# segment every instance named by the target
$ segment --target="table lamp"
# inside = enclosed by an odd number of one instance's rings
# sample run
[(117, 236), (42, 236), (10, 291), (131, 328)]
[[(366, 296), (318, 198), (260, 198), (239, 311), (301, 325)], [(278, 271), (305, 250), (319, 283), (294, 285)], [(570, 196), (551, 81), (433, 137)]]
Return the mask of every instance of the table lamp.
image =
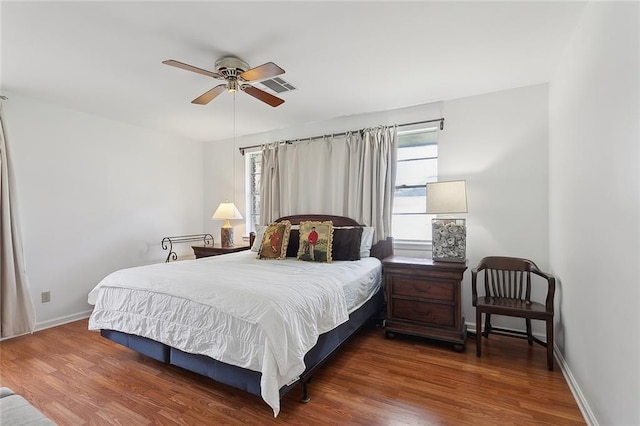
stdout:
[(222, 202), (218, 207), (213, 214), (212, 219), (221, 219), (226, 220), (221, 228), (221, 247), (234, 247), (233, 234), (233, 229), (229, 221), (233, 219), (242, 219), (242, 216), (236, 207), (233, 202)]
[[(439, 218), (432, 218), (432, 257), (434, 261), (466, 262), (466, 220), (459, 218)], [(444, 214), (467, 213), (466, 180), (426, 183), (427, 197), (427, 214)]]

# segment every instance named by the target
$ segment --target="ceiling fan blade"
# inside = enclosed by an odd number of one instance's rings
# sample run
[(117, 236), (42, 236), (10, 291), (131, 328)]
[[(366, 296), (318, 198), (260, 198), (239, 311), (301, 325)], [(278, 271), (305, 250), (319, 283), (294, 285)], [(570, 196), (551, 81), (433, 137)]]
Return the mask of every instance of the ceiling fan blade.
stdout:
[(192, 101), (192, 103), (202, 105), (206, 105), (217, 96), (226, 90), (226, 84), (221, 84), (211, 89)]
[(255, 67), (244, 72), (239, 76), (242, 80), (247, 81), (253, 81), (273, 77), (285, 73), (285, 70), (281, 68), (273, 62), (269, 62), (262, 65)]
[(194, 72), (207, 76), (212, 77), (218, 79), (222, 79), (223, 77), (216, 73), (199, 68), (177, 61), (173, 60), (166, 60), (161, 63), (168, 65)]
[(284, 100), (255, 87), (247, 84), (241, 85), (241, 89), (248, 94), (264, 102), (273, 107), (276, 107), (284, 103)]

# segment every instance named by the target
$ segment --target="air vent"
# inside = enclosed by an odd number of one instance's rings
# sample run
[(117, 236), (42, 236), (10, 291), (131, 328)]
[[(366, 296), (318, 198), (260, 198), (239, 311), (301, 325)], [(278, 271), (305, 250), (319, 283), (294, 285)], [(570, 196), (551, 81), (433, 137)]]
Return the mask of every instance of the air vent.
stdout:
[(261, 81), (260, 83), (275, 92), (280, 93), (289, 91), (296, 90), (296, 88), (286, 81), (278, 77), (274, 77), (274, 78)]

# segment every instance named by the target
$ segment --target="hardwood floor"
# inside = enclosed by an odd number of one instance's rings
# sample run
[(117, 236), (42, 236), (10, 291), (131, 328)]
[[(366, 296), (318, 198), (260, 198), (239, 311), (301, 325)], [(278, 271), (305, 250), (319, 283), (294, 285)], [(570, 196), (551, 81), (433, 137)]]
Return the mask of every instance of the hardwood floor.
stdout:
[(524, 340), (495, 336), (483, 342), (483, 358), (476, 358), (474, 340), (469, 340), (465, 351), (460, 353), (425, 340), (400, 336), (387, 340), (380, 328), (364, 328), (317, 372), (309, 387), (311, 402), (300, 404), (301, 386), (293, 390), (281, 400), (281, 413), (274, 420), (272, 411), (260, 398), (175, 367), (149, 359), (87, 330), (87, 319), (75, 322), (6, 341), (0, 342), (0, 385), (12, 388), (59, 425), (147, 425), (280, 424), (399, 425), (561, 425), (586, 424), (559, 368), (550, 373), (546, 367), (545, 349), (537, 345), (531, 347)]

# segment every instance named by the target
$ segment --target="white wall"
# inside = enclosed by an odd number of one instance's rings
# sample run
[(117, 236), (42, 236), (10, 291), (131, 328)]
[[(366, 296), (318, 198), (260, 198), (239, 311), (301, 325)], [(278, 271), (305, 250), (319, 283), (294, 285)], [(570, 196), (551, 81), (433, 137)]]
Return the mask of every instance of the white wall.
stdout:
[(559, 310), (556, 341), (576, 382), (593, 411), (586, 414), (592, 423), (607, 425), (640, 425), (640, 350), (639, 292), (640, 182), (638, 171), (640, 165), (639, 48), (639, 20), (640, 8), (638, 3), (595, 2), (588, 5), (561, 64), (550, 84), (550, 248), (552, 272), (559, 277)]
[[(10, 100), (4, 102), (5, 116), (16, 181), (19, 212), (23, 235), (27, 272), (36, 309), (38, 328), (86, 316), (92, 307), (87, 302), (87, 294), (105, 275), (119, 268), (161, 261), (167, 256), (160, 244), (164, 236), (203, 232), (202, 207), (203, 183), (203, 144), (156, 133), (148, 130), (40, 102), (5, 91)], [(44, 291), (51, 291), (51, 302), (42, 304), (39, 295)], [(179, 250), (191, 254), (188, 246)]]
[[(467, 233), (467, 254), (469, 269), (475, 267), (484, 256), (503, 255), (532, 259), (542, 270), (548, 270), (548, 166), (548, 85), (537, 85), (444, 102), (443, 110), (447, 125), (440, 137), (438, 167), (440, 180), (466, 179), (468, 196)], [(463, 306), (467, 323), (475, 331), (475, 310), (471, 303), (471, 274), (467, 270), (463, 283)], [(492, 321), (495, 325), (523, 330), (525, 321), (496, 316)], [(544, 333), (544, 323), (533, 321), (534, 332)], [(532, 294), (538, 300), (544, 300), (544, 291)]]

